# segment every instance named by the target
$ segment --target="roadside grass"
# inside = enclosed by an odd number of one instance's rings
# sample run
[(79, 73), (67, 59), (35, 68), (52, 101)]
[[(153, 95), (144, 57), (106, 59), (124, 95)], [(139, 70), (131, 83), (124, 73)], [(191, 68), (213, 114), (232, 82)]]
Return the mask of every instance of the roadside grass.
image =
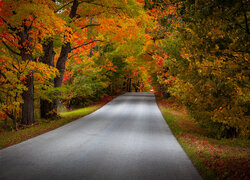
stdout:
[(211, 180), (218, 179), (229, 179), (250, 180), (250, 141), (247, 139), (236, 138), (232, 139), (219, 139), (208, 138), (206, 132), (202, 129), (190, 118), (188, 116), (184, 108), (180, 106), (172, 99), (162, 99), (157, 96), (157, 102), (160, 109), (165, 119), (173, 133), (176, 137), (179, 142), (198, 170), (203, 178)]
[(116, 96), (110, 96), (102, 99), (100, 101), (89, 106), (74, 110), (67, 112), (61, 112), (60, 114), (61, 118), (56, 120), (54, 120), (36, 119), (36, 124), (24, 128), (17, 131), (13, 130), (12, 131), (4, 130), (0, 132), (0, 149), (16, 144), (31, 138), (42, 134), (55, 129), (79, 118), (87, 115), (95, 111), (100, 108), (115, 97)]

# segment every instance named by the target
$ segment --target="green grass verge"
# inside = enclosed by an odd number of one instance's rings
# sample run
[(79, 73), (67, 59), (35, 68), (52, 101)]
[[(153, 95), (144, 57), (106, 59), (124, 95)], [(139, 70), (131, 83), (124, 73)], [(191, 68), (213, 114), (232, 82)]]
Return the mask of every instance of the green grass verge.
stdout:
[(20, 129), (17, 131), (4, 131), (0, 133), (0, 147), (1, 149), (7, 147), (11, 145), (16, 144), (28, 139), (44, 133), (50, 131), (66, 124), (72, 121), (89, 114), (93, 112), (99, 108), (101, 106), (95, 105), (93, 106), (87, 107), (76, 110), (69, 112), (64, 112), (60, 114), (62, 118), (61, 119), (53, 120), (47, 120), (37, 119), (38, 124), (27, 127), (24, 129)]
[(13, 130), (12, 131), (6, 130), (2, 130), (0, 133), (0, 149), (16, 144), (31, 138), (47, 132), (57, 128), (75, 120), (79, 118), (87, 115), (91, 113), (100, 108), (115, 97), (116, 96), (107, 96), (109, 97), (105, 97), (98, 102), (94, 104), (87, 107), (82, 108), (70, 111), (71, 112), (61, 112), (60, 114), (61, 118), (56, 120), (52, 120), (36, 119), (36, 124), (24, 128), (17, 131)]
[(206, 132), (202, 129), (191, 119), (188, 116), (183, 108), (176, 108), (176, 107), (171, 100), (166, 100), (157, 98), (158, 105), (167, 123), (181, 145), (185, 151), (199, 171), (201, 175), (204, 179), (248, 179), (250, 172), (249, 168), (250, 160), (250, 143), (248, 139), (235, 138), (233, 139), (223, 139), (219, 140), (207, 137)]
[(96, 105), (88, 107), (87, 107), (75, 110), (68, 112), (64, 112), (60, 113), (60, 116), (64, 118), (70, 118), (85, 116), (87, 114), (89, 114), (89, 112), (92, 112), (98, 108), (98, 106)]

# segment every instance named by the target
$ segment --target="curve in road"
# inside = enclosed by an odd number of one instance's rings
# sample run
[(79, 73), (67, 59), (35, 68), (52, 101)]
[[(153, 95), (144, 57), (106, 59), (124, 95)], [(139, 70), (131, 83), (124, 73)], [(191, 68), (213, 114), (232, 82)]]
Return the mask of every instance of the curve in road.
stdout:
[(163, 118), (155, 101), (154, 93), (127, 93), (116, 98), (95, 112), (57, 129), (31, 139), (21, 143), (4, 149), (0, 151), (0, 180), (11, 179), (15, 180), (20, 179), (28, 180), (49, 179), (53, 180), (58, 179), (80, 179), (129, 180), (156, 180), (171, 179), (175, 180), (192, 179), (196, 180), (201, 179), (200, 175), (175, 138)]

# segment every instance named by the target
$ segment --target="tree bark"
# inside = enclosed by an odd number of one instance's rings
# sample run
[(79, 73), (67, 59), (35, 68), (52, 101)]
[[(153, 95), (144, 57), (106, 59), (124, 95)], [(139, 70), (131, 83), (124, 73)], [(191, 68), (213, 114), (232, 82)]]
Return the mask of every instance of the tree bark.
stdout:
[(127, 92), (131, 92), (131, 78), (128, 78), (127, 83)]
[(28, 76), (27, 74), (25, 81), (26, 81), (25, 85), (28, 89), (22, 93), (22, 97), (24, 102), (22, 105), (22, 119), (21, 124), (24, 125), (30, 125), (34, 123), (35, 122), (34, 117), (34, 79), (32, 70)]
[(135, 90), (135, 92), (140, 92), (139, 85), (140, 85), (139, 82), (140, 81), (133, 83), (133, 86)]
[[(13, 126), (15, 130), (18, 130), (17, 121), (17, 112), (16, 107), (13, 112)], [(15, 101), (17, 100), (17, 94), (16, 92)]]
[(16, 109), (14, 110), (14, 114), (13, 125), (15, 130), (18, 130), (17, 123), (17, 117), (16, 119), (17, 115)]
[[(22, 117), (21, 124), (24, 125), (30, 125), (34, 123), (35, 122), (34, 117), (34, 83), (33, 70), (31, 70), (28, 74), (25, 79), (24, 84), (26, 86), (27, 90), (22, 93), (23, 102), (22, 107)], [(20, 53), (20, 55), (22, 59), (22, 61), (27, 62), (33, 61), (32, 50), (33, 48), (31, 44), (30, 43), (32, 39), (30, 37), (28, 32), (29, 30), (26, 26), (25, 24), (24, 26), (24, 30), (19, 32), (18, 35), (20, 38), (19, 42), (20, 48), (19, 47)]]
[[(46, 119), (53, 119), (57, 117), (57, 109), (56, 102), (53, 98), (52, 102), (45, 99), (40, 99), (40, 117)], [(50, 66), (54, 66), (54, 56), (55, 56), (53, 40), (51, 39), (47, 39), (47, 41), (43, 43), (43, 47), (44, 55), (39, 58), (40, 61)], [(53, 79), (49, 80), (53, 83), (54, 83), (54, 80)]]
[(49, 100), (40, 99), (40, 117), (46, 119), (55, 119), (57, 116), (57, 110), (56, 101), (54, 100), (51, 101), (53, 102), (47, 101)]
[(126, 83), (127, 81), (125, 76), (124, 79), (122, 89), (124, 91), (126, 91), (127, 85)]
[(56, 67), (58, 69), (59, 73), (60, 73), (58, 77), (55, 78), (54, 83), (55, 87), (60, 87), (62, 83), (65, 70), (65, 64), (67, 60), (69, 52), (71, 51), (71, 47), (69, 42), (68, 43), (67, 42), (65, 46), (64, 44), (61, 49), (60, 55), (57, 62)]
[[(54, 87), (57, 88), (57, 87), (61, 87), (65, 70), (65, 64), (67, 60), (69, 52), (71, 51), (71, 44), (72, 43), (68, 42), (66, 44), (61, 47), (61, 51), (56, 66), (59, 72), (59, 76), (55, 78), (52, 82), (54, 83)], [(40, 113), (41, 117), (46, 119), (55, 118), (57, 115), (57, 99), (54, 99), (51, 103), (50, 101), (41, 99), (40, 102)], [(50, 38), (47, 45), (45, 43), (43, 47), (45, 55), (41, 58), (43, 63), (54, 66), (54, 58), (55, 54), (53, 48), (53, 42)], [(79, 4), (78, 0), (74, 0), (71, 9), (69, 16), (71, 19), (75, 17)]]
[[(58, 78), (57, 76), (54, 81), (55, 88), (56, 87), (60, 87), (62, 83), (65, 69), (65, 64), (67, 60), (69, 52), (71, 51), (71, 44), (72, 43), (68, 42), (66, 44), (62, 46), (61, 50), (60, 55), (57, 62), (56, 67), (59, 71), (60, 74)], [(73, 2), (69, 16), (71, 19), (75, 17), (76, 15), (77, 9), (79, 5), (79, 4), (78, 0), (74, 0)]]

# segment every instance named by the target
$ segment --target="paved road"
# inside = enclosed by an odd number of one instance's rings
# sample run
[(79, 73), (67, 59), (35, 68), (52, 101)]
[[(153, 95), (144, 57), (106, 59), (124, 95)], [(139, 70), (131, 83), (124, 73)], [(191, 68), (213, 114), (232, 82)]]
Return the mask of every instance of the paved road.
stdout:
[(81, 180), (95, 179), (116, 180), (155, 180), (168, 179), (179, 180), (192, 179), (196, 180), (201, 178), (197, 171), (172, 134), (169, 128), (166, 124), (156, 104), (154, 95), (151, 93), (127, 93), (118, 97), (97, 111), (87, 116), (55, 130), (0, 151), (0, 180), (10, 179), (17, 180), (27, 179), (31, 180), (48, 179), (54, 180), (58, 179)]

